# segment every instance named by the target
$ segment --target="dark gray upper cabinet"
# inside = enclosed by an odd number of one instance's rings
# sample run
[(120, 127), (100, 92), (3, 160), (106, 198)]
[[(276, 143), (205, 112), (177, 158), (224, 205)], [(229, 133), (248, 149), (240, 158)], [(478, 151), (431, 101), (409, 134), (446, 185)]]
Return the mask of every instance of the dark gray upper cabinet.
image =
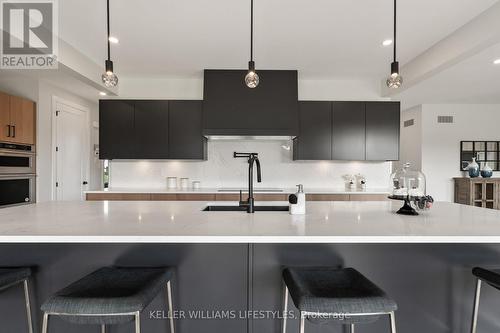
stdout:
[(366, 160), (382, 161), (389, 160), (399, 160), (400, 126), (400, 102), (366, 102)]
[(169, 158), (169, 132), (168, 101), (154, 100), (139, 100), (135, 102), (135, 153), (134, 155), (136, 159), (165, 159)]
[(202, 101), (187, 100), (185, 101), (169, 101), (169, 158), (174, 159), (206, 159), (207, 139), (202, 134)]
[(124, 100), (100, 100), (99, 105), (99, 141), (100, 151), (99, 155), (100, 159), (114, 159), (118, 158), (125, 159), (129, 159), (134, 158), (135, 150), (134, 109), (134, 101)]
[(332, 157), (332, 103), (324, 101), (299, 101), (299, 113), (300, 129), (299, 136), (294, 139), (294, 146), (293, 150), (294, 156), (294, 160), (330, 160)]
[(297, 71), (259, 70), (258, 74), (261, 80), (257, 88), (251, 89), (245, 85), (244, 80), (247, 70), (204, 70), (204, 92), (203, 111), (204, 115), (203, 134), (207, 136), (215, 135), (244, 136), (264, 135), (269, 136), (298, 136), (298, 96)]
[(100, 123), (99, 129), (100, 143), (100, 159), (197, 159), (202, 160), (206, 158), (206, 140), (202, 135), (202, 114), (201, 101), (134, 100), (101, 100), (99, 113)]
[(365, 102), (333, 102), (333, 112), (332, 155), (332, 160), (365, 160), (365, 149), (366, 145), (365, 138)]
[(294, 139), (294, 160), (337, 160), (360, 161), (366, 160), (375, 161), (399, 160), (399, 152), (400, 102), (306, 102), (300, 101), (299, 105), (300, 123), (300, 135)]

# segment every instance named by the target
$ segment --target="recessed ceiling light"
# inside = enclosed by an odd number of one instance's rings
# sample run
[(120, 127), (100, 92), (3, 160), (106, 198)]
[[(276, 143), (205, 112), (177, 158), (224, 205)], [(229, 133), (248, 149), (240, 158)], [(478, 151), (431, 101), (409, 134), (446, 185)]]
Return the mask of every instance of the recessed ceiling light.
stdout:
[(388, 40), (384, 40), (382, 44), (384, 46), (388, 46), (392, 45), (393, 41), (392, 39), (386, 39)]
[(100, 92), (98, 93), (102, 96), (106, 96), (107, 95), (106, 92)]
[(119, 39), (117, 37), (111, 36), (110, 35), (109, 40), (110, 42), (116, 44), (120, 43), (119, 42)]
[(493, 61), (495, 62), (492, 62), (496, 65), (500, 65), (500, 58)]

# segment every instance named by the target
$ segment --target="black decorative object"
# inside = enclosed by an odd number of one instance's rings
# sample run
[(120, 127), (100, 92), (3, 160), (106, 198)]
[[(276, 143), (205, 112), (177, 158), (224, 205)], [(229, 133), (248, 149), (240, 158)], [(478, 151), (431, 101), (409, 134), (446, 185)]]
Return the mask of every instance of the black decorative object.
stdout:
[(404, 201), (404, 205), (397, 211), (397, 214), (414, 216), (419, 215), (417, 211), (411, 206), (411, 200), (410, 196), (390, 196), (387, 198), (394, 200), (399, 200)]
[(467, 171), (468, 165), (472, 159), (472, 158), (476, 158), (476, 162), (479, 164), (481, 169), (487, 164), (494, 171), (500, 171), (500, 141), (460, 141), (460, 171)]

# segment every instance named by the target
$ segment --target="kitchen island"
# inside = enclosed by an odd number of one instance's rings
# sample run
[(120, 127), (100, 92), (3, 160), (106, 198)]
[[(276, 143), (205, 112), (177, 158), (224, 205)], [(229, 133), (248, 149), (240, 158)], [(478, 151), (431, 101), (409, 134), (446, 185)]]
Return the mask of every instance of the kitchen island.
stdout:
[[(293, 216), (285, 212), (213, 212), (201, 211), (210, 203), (182, 201), (87, 201), (83, 202), (50, 202), (0, 209), (0, 266), (36, 266), (37, 297), (33, 304), (35, 309), (55, 291), (101, 266), (174, 266), (176, 271), (174, 286), (174, 306), (180, 311), (277, 311), (281, 309), (282, 292), (281, 271), (283, 266), (311, 266), (354, 267), (381, 286), (401, 306), (396, 315), (398, 328), (402, 332), (460, 332), (469, 325), (474, 285), (471, 268), (478, 265), (489, 267), (500, 267), (500, 212), (438, 201), (432, 209), (417, 216), (402, 216), (395, 213), (402, 202), (307, 202), (307, 215)], [(281, 321), (273, 317), (261, 319), (203, 320), (192, 318), (178, 320), (179, 332), (278, 332)], [(143, 315), (143, 324), (146, 332), (167, 331), (168, 321)], [(55, 332), (85, 333), (89, 328), (71, 325), (61, 320), (53, 322)], [(13, 292), (0, 305), (0, 310), (6, 312), (20, 298)], [(371, 332), (388, 332), (387, 322), (382, 320), (369, 326)], [(18, 332), (24, 321), (20, 317), (7, 323), (7, 331)], [(164, 309), (163, 296), (158, 296), (147, 311)], [(307, 332), (324, 332), (324, 325), (307, 324)], [(484, 307), (482, 314), (495, 319), (496, 307)], [(113, 326), (113, 332), (128, 332), (129, 326)], [(485, 302), (497, 299), (495, 293), (484, 293)], [(486, 331), (496, 331), (496, 326), (484, 320)], [(259, 204), (282, 205), (286, 202), (269, 202)], [(334, 328), (340, 330), (340, 325), (335, 323)]]
[[(385, 201), (381, 202), (307, 202), (307, 215), (291, 215), (287, 212), (257, 212), (253, 215), (242, 212), (210, 212), (202, 211), (210, 202), (109, 201), (97, 202), (48, 202), (9, 208), (0, 210), (0, 242), (7, 243), (219, 243), (433, 243), (500, 243), (500, 212), (452, 203), (437, 202), (432, 209), (417, 216), (403, 216), (395, 213), (402, 202)], [(286, 202), (266, 202), (267, 205), (286, 205)]]

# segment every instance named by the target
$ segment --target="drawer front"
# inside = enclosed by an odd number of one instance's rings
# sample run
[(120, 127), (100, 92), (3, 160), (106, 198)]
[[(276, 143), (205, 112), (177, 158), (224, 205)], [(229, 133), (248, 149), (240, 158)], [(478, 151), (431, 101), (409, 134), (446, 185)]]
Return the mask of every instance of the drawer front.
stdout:
[(350, 201), (385, 201), (389, 200), (388, 198), (388, 194), (351, 194), (350, 197)]
[(215, 194), (177, 194), (177, 200), (180, 201), (215, 201)]
[(350, 199), (348, 194), (306, 194), (306, 201), (349, 201)]

